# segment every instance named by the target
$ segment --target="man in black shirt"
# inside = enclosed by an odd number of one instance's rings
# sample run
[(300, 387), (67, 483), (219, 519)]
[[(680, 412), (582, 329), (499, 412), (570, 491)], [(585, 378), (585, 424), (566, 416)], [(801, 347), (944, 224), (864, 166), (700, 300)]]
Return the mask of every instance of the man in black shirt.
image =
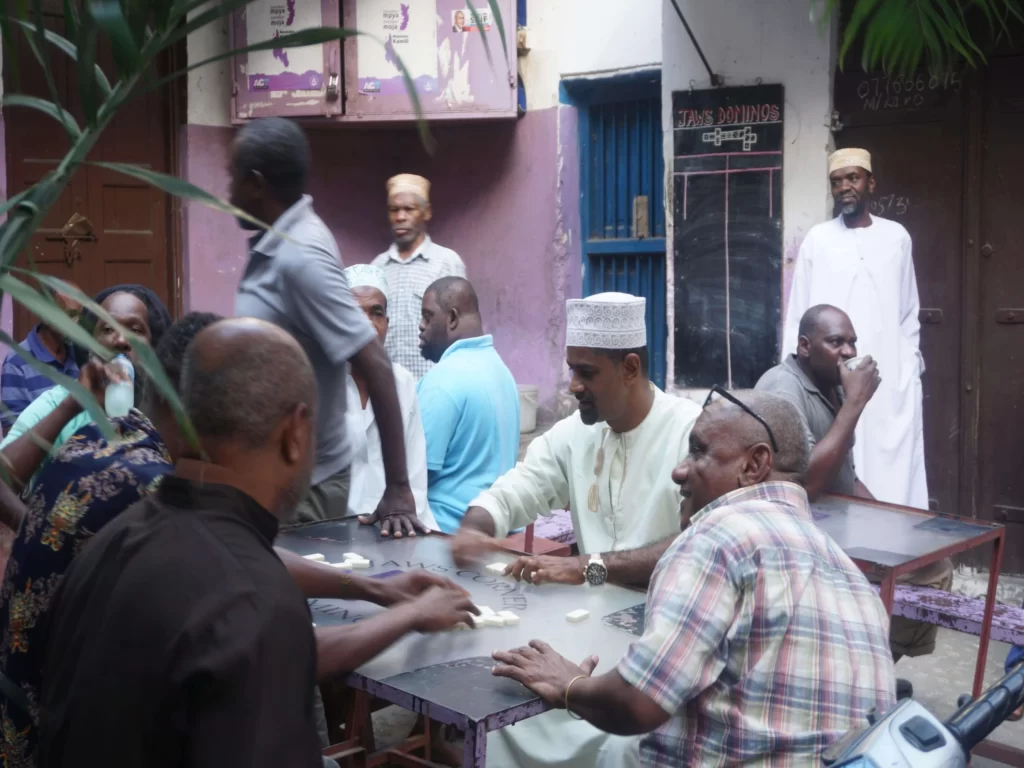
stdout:
[[(185, 357), (183, 396), (207, 460), (182, 459), (157, 492), (106, 526), (75, 560), (55, 600), (41, 698), (40, 767), (88, 764), (113, 768), (133, 766), (304, 766), (321, 767), (310, 694), (317, 668), (317, 649), (306, 601), (271, 546), (280, 520), (287, 517), (308, 488), (313, 464), (316, 385), (309, 361), (291, 336), (274, 326), (251, 318), (220, 322), (201, 332)], [(353, 650), (351, 640), (360, 638), (381, 650), (406, 631), (440, 629), (468, 619), (469, 598), (438, 587), (416, 600), (371, 619), (379, 628), (370, 638), (361, 627), (330, 628), (321, 639), (321, 671), (348, 667), (336, 655)]]

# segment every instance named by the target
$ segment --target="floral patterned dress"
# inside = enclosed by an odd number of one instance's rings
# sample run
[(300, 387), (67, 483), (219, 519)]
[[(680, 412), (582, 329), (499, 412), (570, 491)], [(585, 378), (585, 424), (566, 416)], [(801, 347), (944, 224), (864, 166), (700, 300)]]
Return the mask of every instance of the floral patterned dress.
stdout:
[[(94, 423), (78, 430), (40, 470), (26, 500), (26, 515), (10, 551), (0, 595), (0, 671), (7, 678), (0, 689), (0, 768), (18, 768), (35, 765), (38, 717), (38, 694), (46, 644), (44, 621), (58, 587), (75, 556), (97, 531), (136, 502), (151, 493), (173, 468), (165, 447), (151, 422), (135, 409), (128, 416), (113, 421), (117, 439), (109, 442)], [(7, 694), (13, 685), (24, 694), (16, 700)]]

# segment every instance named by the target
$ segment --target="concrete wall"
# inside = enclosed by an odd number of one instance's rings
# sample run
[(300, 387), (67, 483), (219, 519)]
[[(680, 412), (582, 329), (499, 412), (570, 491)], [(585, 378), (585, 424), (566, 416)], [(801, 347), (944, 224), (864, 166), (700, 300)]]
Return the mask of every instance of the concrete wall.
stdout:
[(661, 64), (661, 0), (633, 0), (627, 4), (619, 0), (532, 0), (528, 6), (528, 37), (529, 55), (521, 59), (520, 71), (527, 89), (528, 109), (535, 110), (556, 106), (559, 101), (559, 82), (565, 77), (612, 74), (633, 69), (655, 67)]
[[(542, 423), (564, 411), (564, 301), (581, 291), (578, 209), (579, 205), (576, 110), (558, 104), (558, 85), (563, 76), (601, 74), (660, 63), (661, 0), (529, 0), (528, 55), (519, 60), (528, 100), (528, 115), (515, 121), (433, 126), (438, 152), (428, 156), (411, 128), (354, 129), (337, 126), (310, 127), (316, 171), (311, 186), (317, 210), (334, 232), (347, 264), (369, 261), (390, 243), (384, 208), (384, 182), (395, 172), (416, 172), (432, 179), (435, 216), (431, 232), (437, 241), (460, 252), (479, 295), (487, 329), (494, 334), (496, 346), (520, 383), (538, 385)], [(231, 313), (234, 291), (246, 259), (244, 239), (232, 222), (222, 215), (191, 203), (184, 211), (183, 299), (185, 308)], [(216, 64), (190, 72), (188, 87), (188, 125), (183, 128), (182, 175), (217, 195), (227, 193), (226, 165), (232, 133), (229, 117), (230, 82), (227, 64)], [(209, 28), (189, 38), (188, 59), (193, 64), (227, 48), (226, 30)]]
[[(676, 0), (715, 73), (724, 76), (726, 87), (780, 82), (785, 88), (783, 183), (783, 297), (787, 296), (799, 247), (809, 228), (829, 217), (831, 209), (827, 176), (827, 155), (831, 147), (830, 118), (832, 107), (833, 50), (830, 31), (822, 33), (817, 22), (810, 19), (808, 0), (770, 0), (754, 3), (744, 0), (718, 0), (712, 4), (700, 0)], [(663, 105), (666, 170), (670, 173), (672, 156), (671, 97), (672, 91), (710, 88), (709, 77), (670, 0), (663, 0)], [(668, 303), (670, 333), (673, 326), (672, 280), (670, 274)], [(672, 242), (671, 204), (667, 212), (668, 242)], [(668, 347), (669, 371), (672, 367), (674, 343), (670, 336)]]

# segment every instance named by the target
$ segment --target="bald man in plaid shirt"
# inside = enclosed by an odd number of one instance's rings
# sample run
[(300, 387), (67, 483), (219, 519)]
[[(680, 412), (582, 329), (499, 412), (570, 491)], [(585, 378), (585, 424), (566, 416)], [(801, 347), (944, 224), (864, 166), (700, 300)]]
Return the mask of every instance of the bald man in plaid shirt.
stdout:
[(419, 380), (434, 366), (420, 354), (419, 330), (424, 292), (431, 283), (443, 277), (466, 277), (465, 265), (457, 253), (434, 242), (427, 233), (427, 226), (432, 217), (430, 198), (430, 181), (420, 176), (409, 174), (401, 174), (389, 179), (387, 185), (389, 222), (394, 240), (389, 250), (377, 256), (371, 263), (384, 272), (389, 286), (389, 311), (390, 327), (385, 347), (392, 361), (401, 365)]
[(754, 393), (741, 399), (725, 394), (728, 401), (709, 404), (690, 432), (690, 453), (672, 475), (684, 493), (682, 517), (690, 523), (658, 562), (648, 593), (644, 634), (609, 673), (591, 676), (598, 659), (590, 657), (577, 667), (537, 640), (527, 647), (495, 653), (495, 674), (519, 680), (549, 703), (608, 732), (622, 735), (647, 734), (640, 742), (641, 760), (646, 766), (815, 766), (825, 748), (853, 728), (861, 726), (872, 707), (883, 711), (895, 704), (894, 667), (888, 644), (888, 620), (881, 602), (859, 569), (814, 523), (803, 488), (796, 483), (807, 469), (808, 449), (800, 417), (790, 403), (772, 395)]

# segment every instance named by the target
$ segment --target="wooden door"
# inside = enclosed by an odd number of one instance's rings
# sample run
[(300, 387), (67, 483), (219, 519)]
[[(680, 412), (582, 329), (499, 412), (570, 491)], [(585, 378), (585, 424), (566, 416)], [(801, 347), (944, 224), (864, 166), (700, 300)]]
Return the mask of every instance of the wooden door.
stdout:
[(980, 288), (978, 339), (980, 359), (978, 446), (978, 516), (1007, 525), (1008, 542), (1003, 561), (1004, 572), (1024, 573), (1024, 375), (1024, 229), (1021, 224), (1024, 213), (1024, 193), (1020, 183), (1024, 170), (1024, 56), (992, 58), (987, 72), (984, 105), (983, 139), (981, 145), (982, 181), (979, 260)]
[[(38, 232), (32, 238), (30, 252), (22, 256), (21, 264), (31, 263), (42, 272), (70, 280), (91, 296), (111, 284), (131, 282), (149, 286), (173, 309), (171, 271), (172, 257), (170, 200), (167, 195), (129, 177), (85, 165), (76, 174)], [(122, 107), (87, 159), (141, 164), (164, 173), (171, 172), (170, 119), (170, 91), (166, 88), (136, 97)], [(27, 188), (55, 167), (70, 146), (63, 128), (54, 120), (34, 110), (20, 108), (4, 110), (9, 193), (13, 194)], [(4, 69), (5, 91), (23, 93), (51, 99), (43, 74), (20, 33), (15, 34), (21, 82), (14, 83), (9, 66)], [(62, 104), (83, 124), (79, 100), (76, 63), (49, 45), (46, 50)], [(67, 249), (59, 231), (75, 212), (90, 220), (96, 240), (80, 242), (74, 249)], [(21, 339), (36, 320), (15, 303), (15, 338)], [(65, 28), (62, 10), (48, 6), (45, 18), (47, 27), (63, 35)], [(117, 80), (109, 48), (102, 45), (97, 58), (111, 81)]]
[[(923, 377), (925, 449), (930, 507), (944, 513), (971, 515), (971, 511), (959, 509), (961, 425), (960, 421), (962, 292), (962, 262), (964, 147), (964, 86), (959, 75), (923, 75), (903, 79), (853, 72), (837, 74), (835, 99), (839, 123), (835, 135), (837, 147), (863, 147), (872, 153), (877, 187), (871, 212), (904, 225), (911, 236), (921, 307), (921, 347), (927, 370)], [(870, 354), (870, 349), (860, 348), (859, 354)]]

